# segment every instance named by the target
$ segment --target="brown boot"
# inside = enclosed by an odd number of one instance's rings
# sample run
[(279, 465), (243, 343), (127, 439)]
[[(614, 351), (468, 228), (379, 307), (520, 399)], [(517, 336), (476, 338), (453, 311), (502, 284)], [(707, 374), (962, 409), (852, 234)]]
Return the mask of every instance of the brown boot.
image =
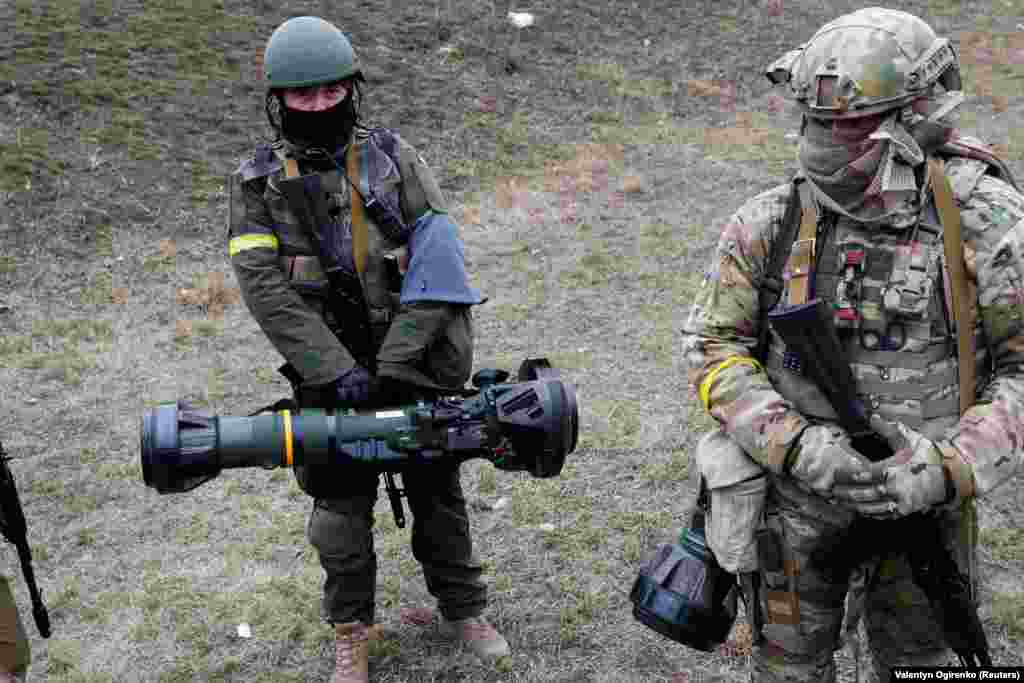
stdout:
[(360, 621), (335, 625), (336, 635), (336, 668), (330, 683), (368, 683), (368, 649), (371, 629)]
[(442, 635), (468, 647), (478, 657), (483, 660), (492, 661), (510, 654), (510, 648), (506, 639), (482, 617), (472, 617), (453, 621), (444, 620), (438, 627)]

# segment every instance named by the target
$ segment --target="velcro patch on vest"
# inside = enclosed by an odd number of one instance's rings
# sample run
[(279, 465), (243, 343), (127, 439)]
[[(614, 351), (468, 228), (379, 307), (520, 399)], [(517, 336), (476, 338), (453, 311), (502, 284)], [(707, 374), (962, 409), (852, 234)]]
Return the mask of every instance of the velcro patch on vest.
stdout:
[(765, 593), (767, 623), (790, 625), (796, 625), (800, 623), (799, 597), (795, 592), (770, 590)]

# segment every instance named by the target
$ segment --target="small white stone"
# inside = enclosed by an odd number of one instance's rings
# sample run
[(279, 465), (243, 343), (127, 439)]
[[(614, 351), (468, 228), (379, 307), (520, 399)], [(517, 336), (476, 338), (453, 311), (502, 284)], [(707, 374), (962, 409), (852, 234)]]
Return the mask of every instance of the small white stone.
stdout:
[(240, 623), (237, 628), (237, 632), (239, 637), (247, 639), (252, 637), (252, 633), (250, 625), (247, 623)]
[(502, 497), (495, 501), (492, 507), (493, 510), (499, 510), (507, 506), (510, 500), (506, 497)]
[(510, 12), (508, 14), (508, 18), (514, 26), (520, 29), (530, 26), (534, 24), (534, 15), (527, 12)]
[(551, 523), (543, 523), (538, 525), (538, 529), (542, 531), (549, 532), (553, 532), (556, 528), (555, 524)]

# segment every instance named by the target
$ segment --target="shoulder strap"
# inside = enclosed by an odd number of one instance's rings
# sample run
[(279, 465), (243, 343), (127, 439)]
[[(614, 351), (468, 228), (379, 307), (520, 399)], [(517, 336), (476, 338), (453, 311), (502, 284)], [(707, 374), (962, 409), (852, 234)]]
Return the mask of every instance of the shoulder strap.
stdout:
[(963, 241), (961, 231), (960, 213), (954, 203), (952, 190), (941, 159), (929, 158), (929, 178), (936, 208), (942, 228), (946, 266), (949, 279), (953, 306), (953, 317), (956, 322), (958, 354), (960, 409), (961, 416), (973, 404), (975, 396), (975, 368), (973, 342), (974, 326), (970, 316), (970, 305), (973, 293), (965, 274)]
[(398, 149), (397, 151), (398, 138), (394, 131), (385, 127), (379, 127), (371, 130), (369, 138), (377, 148), (384, 152), (397, 166), (398, 164)]
[(772, 246), (767, 267), (758, 291), (759, 309), (759, 338), (754, 357), (763, 363), (767, 352), (768, 328), (767, 314), (779, 301), (783, 291), (782, 271), (795, 241), (800, 223), (800, 211), (799, 180), (794, 179), (784, 215), (778, 232)]
[(368, 248), (368, 230), (365, 215), (364, 194), (367, 190), (368, 182), (365, 176), (367, 170), (365, 161), (362, 157), (365, 152), (365, 146), (357, 145), (353, 142), (349, 147), (346, 154), (346, 173), (350, 179), (354, 178), (358, 179), (359, 191), (351, 192), (352, 238), (353, 256), (357, 272), (361, 277), (365, 270)]
[(257, 146), (252, 157), (242, 162), (236, 171), (241, 177), (243, 181), (250, 181), (255, 179), (264, 178), (281, 168), (281, 161), (276, 155), (274, 145), (264, 143)]
[(798, 235), (790, 250), (785, 270), (790, 274), (787, 305), (803, 305), (812, 295), (812, 275), (816, 253), (816, 235), (819, 215), (809, 185), (805, 183), (798, 183), (798, 190), (801, 209)]
[(285, 174), (286, 178), (293, 178), (298, 177), (299, 173), (297, 162), (294, 157), (285, 157), (284, 165)]

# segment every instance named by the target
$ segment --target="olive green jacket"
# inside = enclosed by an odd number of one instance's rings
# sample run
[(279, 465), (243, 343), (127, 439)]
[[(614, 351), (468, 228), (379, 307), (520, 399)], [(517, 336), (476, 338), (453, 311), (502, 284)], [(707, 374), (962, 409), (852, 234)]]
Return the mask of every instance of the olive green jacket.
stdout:
[[(245, 303), (274, 346), (302, 377), (304, 387), (330, 384), (357, 363), (333, 331), (345, 323), (333, 319), (325, 304), (326, 281), (316, 255), (316, 248), (278, 188), (287, 152), (282, 145), (262, 145), (230, 178), (229, 254)], [(401, 245), (393, 242), (367, 217), (368, 246), (365, 268), (360, 277), (369, 309), (379, 375), (412, 383), (456, 388), (468, 379), (472, 365), (473, 335), (470, 305), (439, 300), (401, 304), (399, 293), (389, 288), (385, 259), (390, 253), (404, 256)], [(379, 196), (392, 196), (409, 225), (428, 212), (446, 213), (445, 202), (432, 172), (414, 148), (396, 135), (395, 155), (384, 155), (363, 132), (352, 141), (357, 150), (371, 154), (369, 186)], [(353, 186), (343, 174), (343, 158), (338, 168), (321, 172), (299, 159), (300, 174), (319, 172), (328, 197), (330, 214), (348, 230)], [(461, 265), (461, 243), (457, 244), (457, 257)]]

